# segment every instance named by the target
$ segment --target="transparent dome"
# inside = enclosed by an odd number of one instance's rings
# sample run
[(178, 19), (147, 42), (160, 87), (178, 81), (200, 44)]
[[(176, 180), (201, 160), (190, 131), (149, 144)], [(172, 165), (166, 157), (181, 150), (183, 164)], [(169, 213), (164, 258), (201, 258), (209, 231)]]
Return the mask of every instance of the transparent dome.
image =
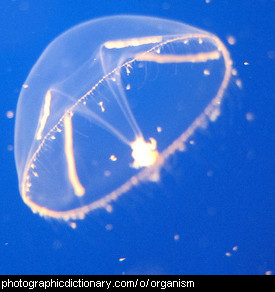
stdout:
[(110, 208), (111, 203), (141, 183), (156, 182), (161, 180), (161, 170), (168, 158), (176, 152), (184, 150), (186, 142), (198, 128), (207, 126), (209, 120), (214, 121), (219, 114), (224, 94), (230, 80), (232, 63), (228, 51), (217, 36), (182, 23), (164, 19), (140, 16), (122, 15), (92, 20), (76, 26), (57, 37), (44, 51), (32, 69), (22, 88), (17, 106), (15, 134), (15, 155), (20, 191), (24, 202), (35, 212), (43, 216), (67, 220), (84, 218), (87, 213), (98, 208)]

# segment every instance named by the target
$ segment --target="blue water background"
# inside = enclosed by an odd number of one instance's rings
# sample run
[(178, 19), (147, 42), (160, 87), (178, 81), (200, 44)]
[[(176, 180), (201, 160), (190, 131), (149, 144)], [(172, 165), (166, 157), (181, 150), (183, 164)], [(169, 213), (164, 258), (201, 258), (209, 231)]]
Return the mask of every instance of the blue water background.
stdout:
[[(147, 1), (121, 0), (112, 1), (30, 0), (0, 1), (0, 121), (1, 125), (0, 222), (0, 274), (256, 274), (275, 273), (274, 137), (275, 124), (274, 119), (274, 72), (275, 50), (274, 46), (275, 0), (211, 0), (209, 4), (202, 0)], [(52, 220), (48, 221), (32, 213), (20, 198), (13, 152), (14, 118), (7, 118), (7, 111), (15, 112), (20, 89), (30, 70), (45, 47), (59, 34), (78, 23), (94, 18), (116, 14), (138, 14), (175, 19), (215, 33), (226, 43), (227, 36), (234, 36), (237, 44), (228, 46), (243, 85), (242, 90), (232, 84), (227, 92), (221, 115), (215, 123), (210, 124), (206, 131), (198, 133), (194, 138), (196, 144), (172, 160), (159, 186), (141, 186), (114, 204), (112, 213), (100, 210), (91, 214), (74, 229), (63, 223)]]

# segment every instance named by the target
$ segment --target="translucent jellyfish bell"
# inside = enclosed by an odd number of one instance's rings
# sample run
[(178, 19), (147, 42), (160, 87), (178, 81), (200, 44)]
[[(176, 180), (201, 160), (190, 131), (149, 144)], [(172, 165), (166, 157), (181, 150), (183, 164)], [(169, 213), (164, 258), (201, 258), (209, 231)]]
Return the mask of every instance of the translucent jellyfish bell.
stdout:
[(185, 148), (186, 141), (193, 135), (197, 128), (207, 125), (208, 120), (214, 121), (219, 114), (224, 94), (230, 80), (232, 63), (228, 51), (218, 37), (212, 34), (176, 21), (142, 16), (121, 15), (88, 21), (72, 28), (55, 39), (44, 51), (32, 69), (21, 90), (16, 113), (15, 142), (15, 155), (20, 192), (24, 201), (34, 212), (46, 217), (52, 217), (66, 220), (83, 218), (89, 212), (101, 207), (105, 208), (134, 187), (146, 182), (156, 182), (160, 180), (162, 167), (170, 156)]

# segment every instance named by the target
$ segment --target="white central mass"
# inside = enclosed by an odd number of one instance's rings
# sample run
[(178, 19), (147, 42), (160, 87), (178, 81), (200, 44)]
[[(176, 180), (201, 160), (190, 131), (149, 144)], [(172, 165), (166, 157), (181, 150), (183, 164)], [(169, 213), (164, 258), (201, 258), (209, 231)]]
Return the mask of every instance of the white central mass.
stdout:
[(149, 138), (150, 142), (146, 142), (143, 138), (144, 137), (140, 137), (135, 140), (135, 141), (131, 143), (132, 152), (132, 156), (134, 160), (134, 161), (131, 166), (135, 168), (147, 167), (153, 165), (156, 161), (158, 157), (159, 154), (157, 150), (156, 151), (157, 145), (157, 141), (153, 138)]

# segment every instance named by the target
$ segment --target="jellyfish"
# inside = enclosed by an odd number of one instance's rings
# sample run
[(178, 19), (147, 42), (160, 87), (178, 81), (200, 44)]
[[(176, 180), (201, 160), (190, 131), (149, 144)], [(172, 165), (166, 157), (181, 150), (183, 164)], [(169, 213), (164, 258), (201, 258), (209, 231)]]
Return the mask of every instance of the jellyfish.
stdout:
[(92, 20), (77, 25), (60, 35), (49, 44), (33, 67), (22, 87), (17, 105), (15, 131), (15, 158), (21, 196), (23, 200), (33, 212), (45, 217), (50, 217), (67, 221), (81, 219), (94, 210), (101, 208), (109, 210), (112, 203), (133, 189), (144, 183), (160, 182), (164, 164), (176, 153), (184, 150), (188, 141), (199, 128), (207, 127), (208, 123), (216, 120), (220, 113), (221, 105), (232, 74), (232, 61), (228, 51), (220, 39), (213, 34), (177, 21), (144, 16), (120, 15)]

